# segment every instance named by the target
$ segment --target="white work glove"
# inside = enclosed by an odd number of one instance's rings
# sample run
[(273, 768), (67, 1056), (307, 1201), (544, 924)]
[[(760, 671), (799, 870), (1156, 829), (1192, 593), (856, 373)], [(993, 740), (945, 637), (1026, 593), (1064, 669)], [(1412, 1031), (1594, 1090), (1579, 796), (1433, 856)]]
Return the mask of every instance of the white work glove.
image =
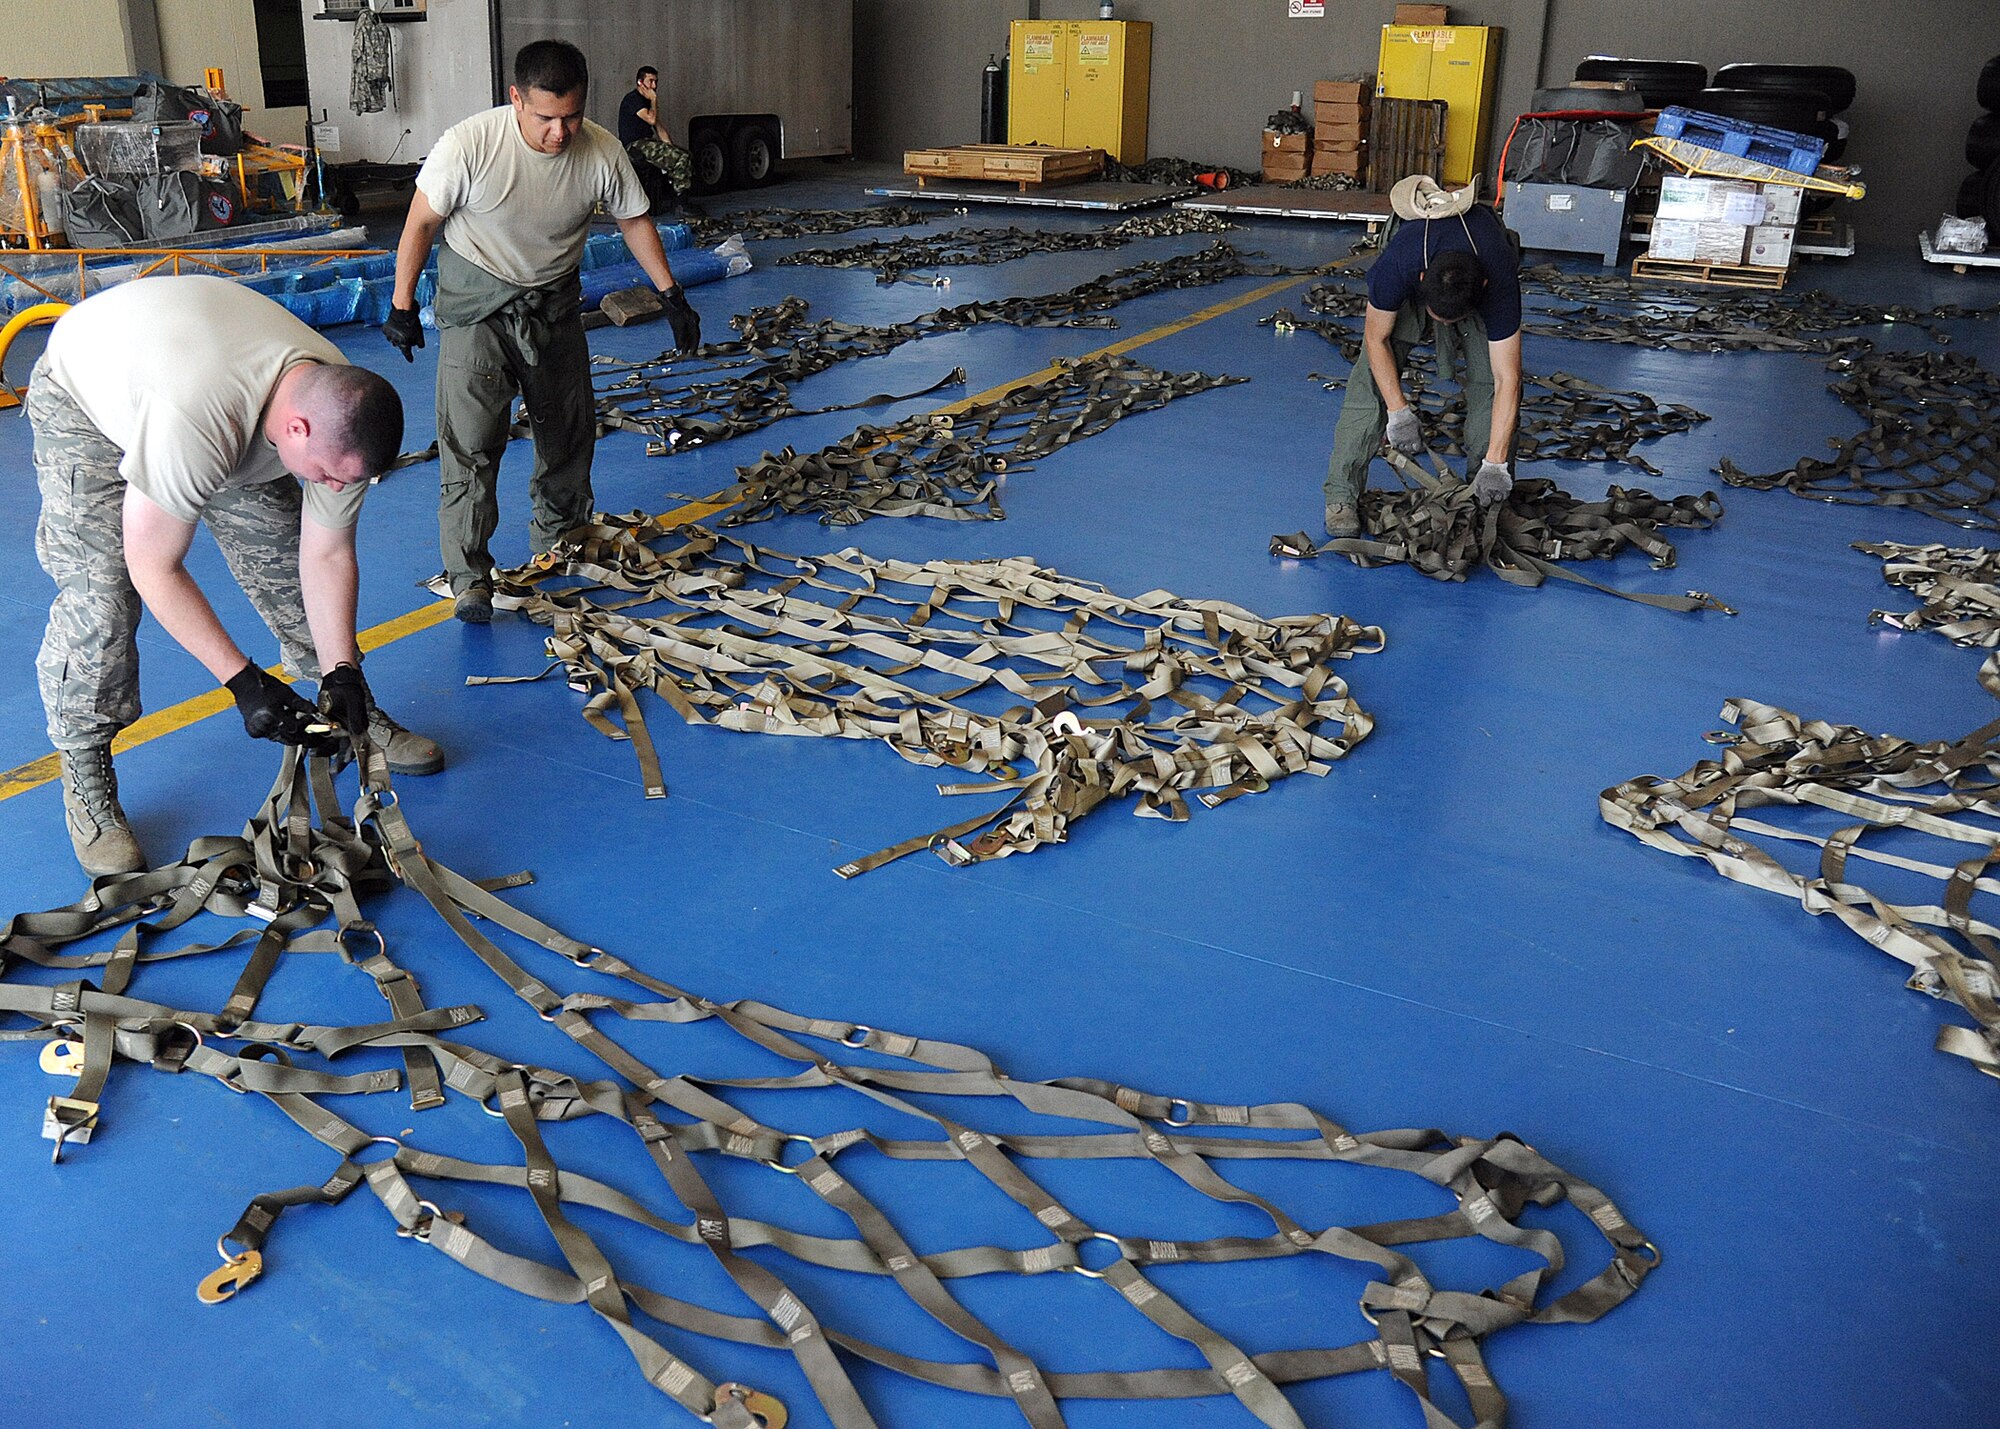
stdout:
[(1420, 425), (1414, 406), (1406, 406), (1387, 415), (1386, 439), (1389, 445), (1406, 456), (1415, 457), (1421, 455), (1425, 449)]
[(1482, 462), (1471, 483), (1474, 498), (1482, 507), (1507, 498), (1513, 486), (1513, 478), (1505, 464), (1488, 460)]

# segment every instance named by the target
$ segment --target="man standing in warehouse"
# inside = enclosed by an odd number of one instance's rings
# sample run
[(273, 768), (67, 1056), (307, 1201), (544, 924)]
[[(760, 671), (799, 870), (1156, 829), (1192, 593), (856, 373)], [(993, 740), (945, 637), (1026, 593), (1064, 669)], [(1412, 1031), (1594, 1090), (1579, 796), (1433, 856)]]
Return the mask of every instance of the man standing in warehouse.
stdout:
[[(618, 117), (618, 137), (645, 182), (648, 167), (671, 189), (675, 201), (687, 198), (693, 183), (692, 158), (688, 151), (675, 144), (659, 110), (657, 69), (649, 64), (638, 69), (634, 87), (621, 102)], [(654, 212), (667, 211), (658, 202)]]
[(1504, 498), (1512, 488), (1512, 450), (1516, 439), (1522, 386), (1518, 249), (1493, 209), (1475, 203), (1476, 183), (1449, 191), (1424, 175), (1399, 180), (1390, 193), (1392, 209), (1399, 221), (1369, 273), (1361, 353), (1348, 378), (1324, 486), (1326, 531), (1334, 539), (1360, 535), (1360, 505), (1369, 467), (1384, 442), (1413, 459), (1425, 450), (1419, 421), (1400, 384), (1401, 367), (1414, 344), (1430, 339), (1437, 350), (1439, 376), (1454, 375), (1465, 395), (1468, 465), (1478, 453), (1478, 464), (1469, 477), (1475, 497), (1484, 505)]
[(392, 308), (383, 333), (410, 361), (425, 341), (416, 308), (416, 284), (441, 233), (435, 307), (441, 342), (437, 386), (441, 550), (458, 620), (485, 624), (492, 613), (490, 540), (498, 525), (497, 479), (516, 393), (525, 398), (536, 462), (530, 481), (532, 550), (538, 555), (593, 514), (590, 473), (597, 428), (578, 272), (593, 210), (600, 205), (616, 220), (627, 245), (660, 294), (679, 350), (691, 350), (700, 342), (699, 319), (672, 273), (636, 172), (612, 134), (583, 118), (589, 74), (581, 51), (565, 41), (528, 43), (515, 57), (510, 102), (447, 129), (422, 166), (398, 248)]
[[(110, 745), (140, 714), (137, 633), (142, 606), (232, 694), (249, 735), (330, 751), (329, 724), (367, 736), (399, 774), (432, 774), (444, 764), (436, 744), (403, 728), (377, 707), (362, 677), (355, 631), (358, 574), (354, 529), (370, 480), (394, 461), (404, 430), (401, 400), (381, 376), (349, 365), (337, 348), (271, 300), (219, 276), (141, 278), (92, 296), (55, 323), (26, 395), (42, 502), (35, 549), (58, 589), (36, 666), (50, 736), (60, 760), (67, 827), (79, 862), (92, 876), (136, 872), (146, 863), (118, 798)], [(280, 643), (288, 674), (319, 684), (318, 708), (243, 654), (184, 565), (198, 521), (208, 527), (237, 581)]]

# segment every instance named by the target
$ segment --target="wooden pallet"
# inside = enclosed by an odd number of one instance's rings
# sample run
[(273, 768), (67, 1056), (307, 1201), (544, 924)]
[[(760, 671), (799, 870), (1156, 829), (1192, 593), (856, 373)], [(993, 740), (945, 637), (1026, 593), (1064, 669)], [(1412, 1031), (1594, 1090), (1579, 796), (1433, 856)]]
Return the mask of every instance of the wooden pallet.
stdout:
[(1042, 146), (982, 144), (906, 151), (903, 171), (917, 178), (920, 189), (929, 179), (977, 180), (1018, 184), (1023, 193), (1034, 187), (1076, 182), (1097, 176), (1103, 171), (1105, 159), (1102, 149), (1064, 149)]
[(1633, 261), (1632, 277), (1687, 284), (1719, 286), (1776, 291), (1784, 288), (1790, 269), (1738, 264), (1727, 264), (1664, 259), (1642, 254)]

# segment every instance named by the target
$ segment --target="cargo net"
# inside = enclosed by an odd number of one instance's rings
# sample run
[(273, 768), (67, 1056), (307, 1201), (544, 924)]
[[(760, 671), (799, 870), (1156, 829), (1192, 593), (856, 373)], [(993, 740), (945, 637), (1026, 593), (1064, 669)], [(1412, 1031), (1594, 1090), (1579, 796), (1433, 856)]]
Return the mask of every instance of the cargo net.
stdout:
[[(1884, 579), (1891, 585), (1910, 591), (1922, 604), (1915, 610), (1875, 610), (1869, 618), (1903, 631), (1930, 630), (1961, 646), (1993, 650), (2000, 649), (2000, 550), (1988, 548), (1949, 548), (1939, 544), (1919, 545), (1888, 543), (1854, 543), (1853, 549), (1882, 559)], [(1989, 692), (2000, 698), (2000, 654), (1989, 656), (1979, 671), (1980, 682)]]
[[(147, 1066), (171, 1076), (161, 1095), (248, 1094), (328, 1149), (328, 1168), (307, 1184), (257, 1195), (217, 1244), (223, 1258), (196, 1290), (209, 1305), (255, 1291), (275, 1232), (290, 1211), (337, 1204), (365, 1186), (391, 1231), (507, 1288), (595, 1319), (627, 1347), (639, 1376), (690, 1417), (719, 1429), (772, 1429), (788, 1412), (771, 1390), (708, 1376), (686, 1355), (713, 1344), (814, 1396), (837, 1429), (875, 1429), (862, 1389), (883, 1370), (941, 1389), (1011, 1402), (1035, 1429), (1061, 1429), (1064, 1400), (1234, 1400), (1262, 1426), (1302, 1429), (1283, 1386), (1354, 1374), (1384, 1374), (1408, 1390), (1427, 1427), (1459, 1422), (1431, 1397), (1434, 1364), (1483, 1426), (1506, 1418), (1482, 1345), (1496, 1331), (1597, 1320), (1636, 1292), (1660, 1254), (1599, 1189), (1512, 1136), (1452, 1137), (1430, 1127), (1354, 1132), (1300, 1102), (1236, 1104), (1135, 1088), (1089, 1074), (1044, 1081), (1009, 1075), (976, 1048), (739, 998), (715, 1001), (564, 933), (498, 896), (528, 875), (474, 881), (445, 866), (405, 819), (377, 755), (349, 812), (325, 764), (301, 765), (295, 750), (243, 836), (199, 839), (178, 865), (99, 882), (79, 904), (11, 919), (0, 947), (0, 1008), (71, 1094), (50, 1099), (45, 1123), (60, 1160), (121, 1114), (114, 1096)], [(1296, 1259), (1325, 1279), (1308, 1326), (1293, 1306), (1257, 1337), (1298, 1336), (1306, 1345), (1252, 1352), (1203, 1317), (1208, 1304), (1241, 1323), (1243, 1262)], [(318, 1007), (263, 1007), (271, 977), (293, 955), (333, 953), (371, 979), (394, 1015), (363, 1027), (328, 1022)], [(218, 1010), (149, 998), (150, 964), (237, 948), (257, 945)], [(477, 1003), (430, 1007), (418, 988), (478, 991), (473, 959), (541, 1018), (504, 1044)], [(422, 896), (468, 951), (388, 934), (369, 917), (402, 885)], [(949, 1205), (953, 1227), (921, 1250), (905, 1236), (930, 1213), (883, 1203), (881, 1157), (928, 1181), (925, 1206)], [(1103, 1337), (1156, 1329), (1185, 1347), (1180, 1368), (1099, 1365)], [(1101, 1160), (1123, 1190), (1074, 1207), (1044, 1182), (1070, 1160)], [(454, 1094), (504, 1120), (514, 1146), (500, 1155), (446, 1112)], [(1325, 1219), (1326, 1184), (1408, 1217), (1349, 1226)], [(1208, 1240), (1213, 1201), (1256, 1216), (1256, 1230)], [(936, 1324), (905, 1349), (855, 1332), (901, 1291), (877, 1339)], [(157, 932), (177, 926), (225, 932), (205, 947), (158, 949)], [(972, 1277), (1021, 1277), (1021, 1301), (980, 1295)], [(577, 1062), (580, 1049), (605, 1070), (594, 1080), (544, 1064)], [(963, 1349), (958, 1358), (923, 1358), (939, 1329)], [(1455, 1289), (1430, 1263), (1434, 1246), (1470, 1285)], [(1337, 1293), (1357, 1295), (1359, 1315), (1327, 1314)], [(727, 1344), (770, 1351), (751, 1362)]]
[[(1660, 478), (1660, 469), (1633, 450), (1638, 443), (1687, 432), (1710, 417), (1686, 404), (1660, 403), (1645, 393), (1611, 390), (1581, 377), (1561, 372), (1546, 376), (1525, 373), (1514, 452), (1518, 459), (1619, 463)], [(1403, 392), (1419, 418), (1428, 450), (1452, 456), (1464, 456), (1466, 408), (1462, 391), (1448, 395), (1440, 390), (1435, 353), (1423, 347), (1412, 349), (1402, 366)], [(1337, 347), (1350, 364), (1360, 359), (1360, 331), (1335, 319), (1362, 314), (1363, 294), (1319, 284), (1306, 295), (1308, 310), (1323, 316), (1305, 318), (1282, 309), (1259, 321), (1278, 332), (1311, 331)], [(1347, 375), (1307, 374), (1334, 392), (1345, 388)]]
[(873, 269), (880, 284), (910, 280), (948, 286), (948, 278), (907, 278), (918, 270), (949, 266), (997, 264), (1032, 254), (1116, 249), (1141, 239), (1230, 232), (1236, 225), (1214, 214), (1188, 210), (1170, 210), (1163, 213), (1141, 214), (1105, 228), (1065, 230), (1026, 230), (1019, 228), (965, 228), (924, 237), (871, 240), (843, 247), (799, 250), (776, 259), (778, 264)]
[(1505, 499), (1481, 506), (1469, 485), (1454, 478), (1434, 455), (1430, 473), (1392, 449), (1384, 450), (1402, 485), (1393, 488), (1371, 487), (1363, 491), (1359, 511), (1361, 535), (1316, 541), (1303, 532), (1271, 537), (1270, 554), (1285, 559), (1311, 559), (1324, 554), (1340, 555), (1365, 568), (1404, 563), (1432, 579), (1462, 581), (1482, 567), (1510, 584), (1536, 589), (1552, 578), (1653, 607), (1683, 613), (1702, 609), (1732, 615), (1736, 612), (1704, 590), (1689, 590), (1682, 594), (1639, 592), (1608, 586), (1565, 568), (1562, 563), (1607, 560), (1634, 548), (1649, 557), (1655, 570), (1672, 569), (1678, 554), (1664, 529), (1706, 529), (1721, 518), (1723, 508), (1713, 493), (1662, 498), (1645, 491), (1611, 486), (1602, 500), (1583, 501), (1542, 478), (1518, 478)]
[(1951, 304), (1925, 309), (1889, 304), (1853, 304), (1816, 289), (1791, 295), (1711, 292), (1661, 288), (1616, 275), (1568, 273), (1550, 264), (1522, 269), (1523, 294), (1537, 292), (1581, 306), (1531, 310), (1524, 315), (1524, 332), (1582, 341), (1624, 343), (1664, 350), (1707, 352), (1752, 350), (1811, 353), (1828, 355), (1872, 349), (1873, 339), (1851, 330), (1864, 327), (1914, 330), (1935, 344), (1949, 344), (1951, 336), (1937, 325), (1945, 321), (1988, 317), (2000, 311), (2000, 304), (1971, 308)]
[(906, 205), (885, 205), (855, 209), (754, 209), (693, 219), (688, 223), (703, 247), (736, 234), (748, 241), (777, 241), (805, 237), (837, 235), (864, 229), (922, 226), (940, 218), (965, 215), (967, 209), (925, 210)]
[[(1919, 742), (1806, 719), (1781, 708), (1738, 699), (1724, 705), (1723, 719), (1740, 730), (1707, 736), (1724, 751), (1674, 779), (1643, 776), (1603, 792), (1602, 817), (1655, 849), (1700, 860), (1729, 879), (1797, 900), (1812, 914), (1830, 913), (1850, 930), (1911, 969), (1907, 986), (1963, 1008), (1976, 1026), (1947, 1025), (1938, 1032), (1936, 1048), (2000, 1077), (2000, 970), (1995, 967), (2000, 858), (2000, 721), (1955, 741)], [(1818, 861), (1795, 872), (1779, 855), (1818, 848)], [(1798, 811), (1780, 824), (1747, 816), (1761, 808)]]
[(1106, 182), (1214, 186), (1216, 178), (1222, 179), (1221, 187), (1240, 187), (1261, 183), (1261, 173), (1217, 164), (1206, 164), (1175, 157), (1160, 157), (1147, 160), (1137, 165), (1126, 165), (1108, 157), (1102, 177)]
[(2000, 378), (1967, 355), (1922, 351), (1873, 353), (1832, 363), (1849, 374), (1827, 388), (1860, 416), (1865, 429), (1849, 437), (1828, 439), (1835, 452), (1831, 458), (1804, 458), (1788, 469), (1764, 474), (1747, 473), (1725, 457), (1716, 470), (1728, 484), (1766, 490), (1782, 487), (1802, 496), (1838, 504), (1902, 507), (1965, 529), (2000, 531)]
[[(914, 564), (874, 559), (852, 549), (809, 558), (768, 551), (694, 526), (666, 534), (649, 519), (603, 519), (496, 593), (551, 627), (550, 654), (572, 683), (594, 693), (584, 715), (609, 738), (631, 738), (650, 798), (667, 790), (636, 694), (650, 689), (686, 722), (753, 732), (883, 740), (909, 761), (979, 775), (979, 782), (940, 786), (944, 794), (1006, 793), (999, 807), (840, 867), (847, 878), (928, 847), (953, 864), (979, 862), (1064, 841), (1073, 822), (1107, 801), (1131, 799), (1138, 815), (1183, 821), (1190, 791), (1211, 808), (1295, 773), (1324, 774), (1373, 728), (1331, 666), (1382, 647), (1382, 631), (1327, 614), (1268, 619), (1224, 602), (1188, 601), (1163, 590), (1129, 598), (1019, 559)], [(593, 596), (601, 590), (619, 595), (614, 609)], [(634, 615), (633, 596), (659, 611)]]
[[(956, 368), (918, 392), (875, 395), (853, 402), (813, 408), (799, 408), (792, 397), (793, 384), (846, 362), (886, 354), (910, 342), (993, 323), (1022, 327), (1115, 329), (1118, 323), (1106, 310), (1153, 293), (1208, 286), (1242, 276), (1268, 276), (1284, 270), (1254, 262), (1224, 241), (1196, 252), (1134, 265), (1057, 292), (980, 301), (936, 309), (899, 324), (861, 325), (811, 317), (806, 301), (792, 297), (732, 319), (736, 341), (704, 344), (695, 355), (668, 353), (631, 361), (593, 357), (600, 431), (625, 430), (651, 438), (653, 455), (670, 455), (759, 430), (787, 417), (866, 408), (917, 397), (964, 379)], [(526, 436), (525, 418), (515, 434)]]
[(1057, 362), (1055, 377), (1021, 384), (994, 398), (957, 411), (920, 415), (887, 427), (864, 426), (827, 447), (803, 454), (788, 448), (737, 469), (737, 484), (713, 499), (736, 504), (721, 524), (738, 527), (782, 514), (813, 513), (824, 525), (847, 526), (877, 517), (923, 516), (957, 520), (1006, 518), (999, 496), (1002, 481), (1073, 441), (1102, 432), (1120, 420), (1189, 396), (1248, 381), (1238, 376), (1162, 371), (1118, 355)]

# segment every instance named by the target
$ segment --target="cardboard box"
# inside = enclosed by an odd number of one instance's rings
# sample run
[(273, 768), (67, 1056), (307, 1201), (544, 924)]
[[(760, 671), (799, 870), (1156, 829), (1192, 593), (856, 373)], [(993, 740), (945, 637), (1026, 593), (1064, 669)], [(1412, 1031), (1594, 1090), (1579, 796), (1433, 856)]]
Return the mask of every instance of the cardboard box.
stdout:
[(1766, 201), (1765, 210), (1761, 223), (1765, 225), (1793, 225), (1799, 222), (1803, 192), (1800, 188), (1791, 185), (1776, 183), (1766, 183), (1761, 186)]
[(1367, 142), (1365, 136), (1349, 136), (1333, 140), (1317, 139), (1312, 152), (1315, 157), (1323, 153), (1353, 153), (1365, 147)]
[(1307, 158), (1302, 155), (1267, 155), (1261, 171), (1265, 180), (1290, 181), (1305, 176), (1309, 166)]
[(1788, 224), (1758, 225), (1750, 230), (1746, 261), (1753, 266), (1777, 268), (1786, 268), (1791, 265), (1796, 231), (1795, 226)]
[(1669, 175), (1662, 178), (1657, 217), (1698, 222), (1723, 222), (1747, 228), (1764, 220), (1766, 203), (1761, 186), (1747, 181)]
[(1397, 4), (1394, 9), (1393, 25), (1402, 26), (1432, 26), (1449, 24), (1447, 5), (1408, 4)]
[(1699, 235), (1700, 221), (1656, 217), (1650, 231), (1647, 251), (1650, 256), (1666, 260), (1693, 262)]
[(1346, 124), (1321, 124), (1316, 127), (1313, 134), (1314, 148), (1330, 145), (1349, 146), (1367, 139), (1367, 126), (1359, 123)]
[(1353, 104), (1365, 103), (1372, 93), (1373, 83), (1366, 81), (1320, 81), (1315, 84), (1313, 97), (1316, 104), (1324, 103)]
[(1316, 125), (1366, 125), (1370, 114), (1368, 107), (1359, 105), (1317, 105), (1315, 109), (1314, 120)]
[(1263, 151), (1268, 156), (1274, 153), (1305, 155), (1310, 147), (1310, 136), (1302, 132), (1284, 132), (1266, 129), (1264, 133)]
[(1324, 176), (1340, 174), (1358, 176), (1364, 172), (1366, 163), (1365, 154), (1359, 151), (1344, 153), (1314, 154), (1310, 172), (1315, 176)]

